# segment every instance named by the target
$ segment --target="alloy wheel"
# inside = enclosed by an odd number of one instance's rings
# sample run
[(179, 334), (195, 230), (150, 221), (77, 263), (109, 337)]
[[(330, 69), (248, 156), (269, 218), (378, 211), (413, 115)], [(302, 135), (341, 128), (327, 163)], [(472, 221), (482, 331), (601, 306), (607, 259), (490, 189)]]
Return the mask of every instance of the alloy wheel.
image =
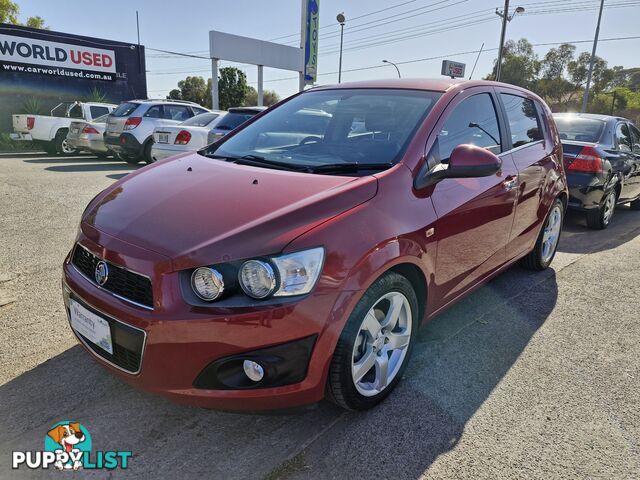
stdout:
[(607, 225), (610, 221), (612, 217), (615, 210), (615, 206), (616, 196), (615, 191), (611, 191), (607, 196), (604, 203), (603, 208), (603, 216), (602, 221), (604, 225)]
[(545, 226), (542, 241), (542, 247), (541, 260), (545, 263), (550, 261), (555, 252), (559, 238), (562, 225), (562, 211), (560, 205), (554, 206), (549, 215)]
[(354, 345), (352, 355), (352, 378), (357, 391), (364, 396), (370, 397), (381, 393), (394, 379), (400, 370), (405, 360), (411, 339), (412, 321), (412, 314), (408, 299), (401, 292), (390, 292), (379, 298), (366, 314), (359, 328), (358, 336)]
[(75, 152), (75, 148), (72, 147), (69, 143), (67, 139), (63, 139), (61, 143), (61, 147), (62, 153), (67, 154), (71, 154)]

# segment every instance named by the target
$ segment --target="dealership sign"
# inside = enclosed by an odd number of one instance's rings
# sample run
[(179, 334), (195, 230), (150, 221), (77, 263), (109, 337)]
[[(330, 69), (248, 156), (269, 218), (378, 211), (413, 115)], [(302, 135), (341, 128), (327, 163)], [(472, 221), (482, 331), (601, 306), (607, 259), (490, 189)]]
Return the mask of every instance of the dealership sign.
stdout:
[(0, 34), (0, 63), (15, 66), (12, 70), (27, 73), (40, 73), (44, 74), (57, 72), (53, 74), (63, 75), (66, 70), (70, 69), (74, 71), (78, 70), (85, 72), (116, 73), (116, 60), (114, 51), (110, 50), (17, 36)]
[(452, 78), (459, 78), (464, 77), (465, 73), (465, 69), (466, 65), (464, 63), (456, 62), (448, 60), (443, 60), (442, 65), (441, 74), (448, 76)]
[(306, 13), (305, 42), (304, 49), (305, 53), (304, 74), (304, 79), (306, 84), (311, 84), (315, 82), (317, 78), (318, 46), (319, 12), (319, 6), (320, 0), (306, 0)]

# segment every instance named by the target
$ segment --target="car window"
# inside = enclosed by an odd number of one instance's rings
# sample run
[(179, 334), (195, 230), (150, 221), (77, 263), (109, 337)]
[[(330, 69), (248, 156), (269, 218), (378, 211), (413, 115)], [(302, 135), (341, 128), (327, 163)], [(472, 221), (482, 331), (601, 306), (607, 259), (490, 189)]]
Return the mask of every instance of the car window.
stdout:
[(191, 106), (193, 107), (191, 107), (195, 115), (203, 114), (208, 112), (208, 110), (202, 108)]
[(489, 93), (481, 93), (465, 99), (448, 115), (439, 133), (434, 147), (438, 151), (432, 151), (430, 157), (432, 156), (441, 162), (447, 163), (452, 151), (460, 144), (470, 144), (485, 148), (496, 154), (502, 152), (499, 127), (496, 111)]
[(554, 119), (558, 129), (561, 140), (579, 141), (596, 143), (600, 140), (603, 130), (606, 125), (604, 121), (597, 119), (580, 117), (573, 115), (565, 115), (561, 116), (555, 116)]
[(616, 131), (616, 142), (619, 150), (624, 151), (631, 151), (631, 147), (632, 143), (631, 135), (628, 127), (626, 123), (621, 123), (617, 124)]
[(513, 149), (543, 139), (541, 124), (535, 105), (532, 100), (516, 95), (500, 93), (505, 108), (510, 129)]
[(179, 121), (184, 121), (192, 117), (192, 113), (188, 107), (183, 105), (164, 105), (164, 111), (163, 118), (165, 119)]
[(183, 122), (182, 125), (187, 126), (194, 126), (203, 127), (208, 125), (217, 118), (219, 117), (219, 113), (214, 113), (206, 112), (208, 113), (203, 113), (195, 116)]
[(89, 107), (90, 111), (92, 120), (93, 119), (95, 119), (99, 117), (109, 113), (109, 109), (108, 107), (96, 106), (91, 106)]
[(106, 123), (107, 120), (109, 115), (107, 114), (105, 114), (93, 120), (93, 123)]
[(633, 143), (633, 152), (636, 153), (640, 153), (640, 130), (632, 124), (629, 124), (629, 128), (632, 135)]
[(156, 106), (151, 106), (144, 115), (144, 117), (155, 118), (163, 118), (162, 107), (161, 105), (154, 105)]
[(133, 113), (137, 109), (140, 104), (131, 102), (127, 102), (119, 105), (111, 114), (112, 116), (117, 117), (126, 117)]

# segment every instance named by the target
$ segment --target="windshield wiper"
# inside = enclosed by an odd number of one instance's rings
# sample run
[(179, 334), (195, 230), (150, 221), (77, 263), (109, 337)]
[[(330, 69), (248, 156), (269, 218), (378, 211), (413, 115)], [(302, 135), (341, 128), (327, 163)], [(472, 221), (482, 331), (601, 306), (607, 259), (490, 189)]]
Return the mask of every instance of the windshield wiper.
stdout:
[(305, 171), (305, 169), (285, 162), (280, 162), (266, 159), (261, 156), (251, 154), (238, 157), (232, 156), (224, 156), (212, 154), (213, 155), (206, 155), (212, 158), (221, 159), (230, 162), (243, 165), (262, 167), (266, 167), (283, 170), (294, 171)]
[(393, 166), (393, 163), (362, 163), (355, 162), (351, 163), (325, 164), (324, 165), (312, 166), (307, 167), (305, 171), (310, 173), (329, 172), (356, 172), (366, 170), (385, 170)]

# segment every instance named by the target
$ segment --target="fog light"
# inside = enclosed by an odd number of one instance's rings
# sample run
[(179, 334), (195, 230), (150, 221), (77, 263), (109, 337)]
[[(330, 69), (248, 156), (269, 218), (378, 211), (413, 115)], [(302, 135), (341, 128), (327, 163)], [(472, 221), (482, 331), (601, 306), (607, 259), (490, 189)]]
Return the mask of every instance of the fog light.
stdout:
[(258, 382), (262, 380), (264, 376), (264, 370), (262, 366), (258, 363), (250, 360), (244, 360), (243, 365), (244, 372), (249, 379), (255, 382)]

